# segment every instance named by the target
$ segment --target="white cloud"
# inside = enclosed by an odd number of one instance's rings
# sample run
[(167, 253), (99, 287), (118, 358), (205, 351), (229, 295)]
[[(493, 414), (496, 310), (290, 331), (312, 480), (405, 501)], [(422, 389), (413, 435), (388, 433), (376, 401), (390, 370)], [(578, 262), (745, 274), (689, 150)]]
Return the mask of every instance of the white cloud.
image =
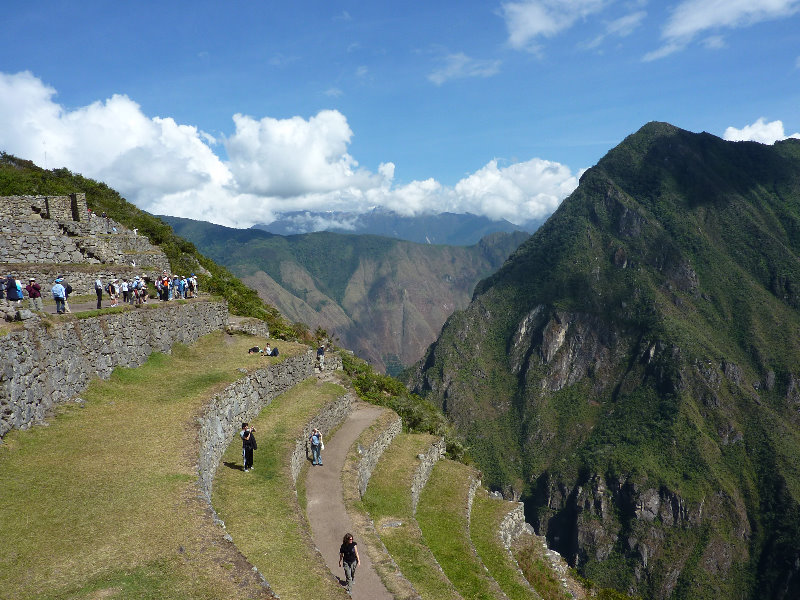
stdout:
[(723, 134), (723, 139), (730, 141), (754, 141), (766, 144), (772, 144), (778, 141), (789, 138), (796, 138), (800, 139), (800, 133), (795, 133), (787, 136), (784, 131), (784, 126), (781, 120), (766, 122), (764, 118), (760, 117), (757, 121), (740, 129), (732, 127), (728, 127)]
[(661, 47), (645, 55), (644, 60), (654, 60), (684, 49), (695, 37), (704, 32), (745, 27), (764, 21), (789, 17), (800, 10), (800, 0), (683, 0), (672, 12), (662, 31), (662, 39), (664, 43)]
[(605, 31), (584, 46), (587, 48), (597, 48), (606, 38), (614, 36), (619, 37), (626, 37), (639, 27), (647, 14), (646, 11), (637, 11), (606, 23)]
[[(0, 74), (0, 149), (48, 168), (63, 167), (106, 182), (140, 207), (151, 212), (192, 218), (243, 228), (259, 222), (271, 222), (277, 214), (290, 211), (339, 211), (362, 212), (378, 205), (405, 215), (446, 211), (467, 212), (520, 223), (547, 216), (577, 185), (577, 176), (564, 165), (539, 159), (499, 167), (496, 159), (450, 188), (432, 178), (396, 185), (394, 162), (384, 162), (373, 172), (360, 167), (347, 150), (353, 135), (345, 116), (336, 110), (324, 110), (309, 118), (273, 119), (234, 114), (235, 133), (220, 141), (190, 125), (180, 124), (171, 118), (147, 117), (137, 103), (122, 94), (69, 111), (54, 101), (56, 91), (30, 73)], [(211, 148), (221, 142), (229, 157), (224, 162)]]
[(501, 10), (506, 23), (509, 36), (508, 41), (513, 48), (534, 51), (538, 51), (537, 38), (544, 37), (551, 37), (570, 27), (577, 21), (601, 10), (607, 4), (606, 0), (526, 0), (519, 2), (512, 2), (504, 3)]
[(499, 70), (501, 64), (501, 60), (484, 60), (471, 58), (463, 53), (457, 53), (445, 56), (443, 66), (429, 75), (428, 79), (436, 85), (440, 85), (449, 80), (456, 79), (476, 77), (489, 77), (496, 74)]

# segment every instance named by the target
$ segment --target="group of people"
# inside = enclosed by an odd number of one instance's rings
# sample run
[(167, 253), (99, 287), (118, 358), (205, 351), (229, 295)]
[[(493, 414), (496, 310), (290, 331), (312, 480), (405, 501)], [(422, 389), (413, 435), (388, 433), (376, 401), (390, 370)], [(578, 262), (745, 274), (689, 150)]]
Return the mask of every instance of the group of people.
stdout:
[(198, 290), (198, 283), (196, 275), (193, 273), (188, 277), (176, 275), (170, 276), (165, 269), (156, 281), (156, 288), (158, 292), (160, 300), (165, 301), (176, 299), (183, 299), (196, 297)]
[[(357, 566), (361, 565), (357, 545), (351, 533), (346, 533), (339, 550), (339, 566), (343, 568), (345, 577), (343, 582), (347, 589), (348, 593), (351, 593)], [(244, 421), (241, 426), (240, 437), (242, 441), (242, 449), (243, 471), (247, 473), (253, 470), (253, 451), (257, 449), (257, 443), (255, 437), (255, 427)], [(308, 439), (312, 454), (312, 465), (322, 466), (321, 452), (324, 448), (324, 444), (320, 430), (314, 427)]]
[(268, 342), (267, 345), (263, 349), (258, 346), (255, 346), (248, 349), (248, 354), (261, 354), (265, 356), (279, 356), (279, 350), (277, 347), (273, 348), (271, 346)]
[[(27, 285), (23, 286), (21, 281), (9, 273), (5, 278), (0, 277), (0, 299), (20, 305), (27, 294), (29, 309), (33, 311), (44, 311), (42, 289), (35, 277), (29, 278)], [(54, 282), (51, 292), (56, 303), (57, 314), (62, 314), (71, 312), (69, 305), (69, 295), (73, 292), (73, 288), (62, 276), (58, 276)]]
[(132, 279), (125, 278), (121, 279), (114, 279), (104, 286), (101, 278), (97, 278), (94, 283), (94, 288), (97, 298), (97, 309), (102, 308), (102, 299), (104, 293), (108, 294), (111, 307), (118, 306), (121, 297), (123, 304), (140, 305), (146, 303), (148, 295), (145, 277), (136, 276)]

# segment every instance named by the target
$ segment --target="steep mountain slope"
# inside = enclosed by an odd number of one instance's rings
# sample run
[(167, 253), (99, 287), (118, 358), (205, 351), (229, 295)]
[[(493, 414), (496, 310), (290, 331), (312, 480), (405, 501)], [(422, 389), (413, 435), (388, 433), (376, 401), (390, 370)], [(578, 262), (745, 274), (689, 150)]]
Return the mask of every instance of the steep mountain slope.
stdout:
[(498, 268), (512, 250), (529, 236), (520, 232), (513, 234), (498, 233), (488, 236), (471, 248), (417, 244), (383, 237), (346, 235), (325, 232), (284, 237), (253, 229), (240, 230), (172, 217), (164, 217), (179, 235), (191, 240), (207, 254), (227, 266), (290, 319), (305, 323), (313, 329), (320, 326), (339, 337), (342, 344), (382, 369), (395, 372), (419, 359), (426, 347), (434, 340), (446, 318), (456, 309), (466, 307), (476, 282)]
[(624, 141), (582, 177), (580, 185), (543, 227), (515, 252), (497, 273), (479, 284), (469, 308), (452, 316), (409, 379), (413, 388), (444, 409), (467, 435), (488, 483), (512, 495), (523, 495), (529, 519), (584, 575), (617, 588), (655, 598), (800, 598), (800, 217), (800, 140), (787, 140), (773, 146), (725, 142), (708, 134), (693, 134), (662, 123), (650, 123)]
[(488, 234), (500, 231), (510, 233), (521, 229), (528, 232), (534, 231), (541, 223), (529, 223), (523, 227), (519, 227), (505, 220), (494, 221), (486, 217), (470, 214), (445, 213), (413, 216), (404, 216), (383, 208), (376, 208), (365, 213), (334, 211), (324, 212), (302, 211), (286, 213), (280, 219), (268, 224), (258, 224), (253, 227), (275, 234), (288, 235), (324, 231), (347, 234), (369, 234), (396, 238), (419, 243), (457, 245), (472, 245)]

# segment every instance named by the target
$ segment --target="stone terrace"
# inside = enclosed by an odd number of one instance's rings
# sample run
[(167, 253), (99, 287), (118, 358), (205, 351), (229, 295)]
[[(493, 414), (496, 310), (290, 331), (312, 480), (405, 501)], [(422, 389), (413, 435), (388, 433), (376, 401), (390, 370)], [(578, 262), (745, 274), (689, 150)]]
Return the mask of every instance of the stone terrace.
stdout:
[(0, 264), (34, 263), (45, 264), (103, 264), (124, 265), (152, 271), (169, 269), (169, 261), (160, 249), (152, 245), (146, 237), (138, 235), (115, 221), (92, 214), (88, 210), (84, 194), (72, 194), (68, 196), (20, 196), (0, 197)]

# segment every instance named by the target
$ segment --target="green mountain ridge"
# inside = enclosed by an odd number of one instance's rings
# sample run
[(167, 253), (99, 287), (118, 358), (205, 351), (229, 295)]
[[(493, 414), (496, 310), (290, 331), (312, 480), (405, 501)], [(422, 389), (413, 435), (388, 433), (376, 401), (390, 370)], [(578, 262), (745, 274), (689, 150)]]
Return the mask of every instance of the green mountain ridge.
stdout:
[(529, 520), (584, 576), (647, 598), (794, 598), (800, 596), (800, 315), (800, 141), (788, 140), (772, 145), (726, 142), (708, 134), (693, 134), (663, 123), (650, 123), (628, 138), (582, 176), (579, 187), (534, 236), (517, 249), (499, 271), (477, 285), (470, 307), (449, 318), (440, 336), (408, 376), (412, 389), (443, 408), (466, 435), (487, 483), (525, 501)]
[(291, 320), (305, 323), (313, 329), (320, 327), (339, 337), (340, 343), (368, 360), (379, 369), (394, 373), (416, 361), (435, 338), (446, 318), (456, 309), (466, 307), (476, 282), (502, 265), (508, 254), (529, 236), (524, 233), (496, 233), (485, 236), (479, 243), (468, 247), (419, 244), (386, 237), (325, 232), (280, 236), (253, 229), (242, 230), (174, 217), (162, 217), (183, 237), (191, 240), (205, 253), (231, 270)]

